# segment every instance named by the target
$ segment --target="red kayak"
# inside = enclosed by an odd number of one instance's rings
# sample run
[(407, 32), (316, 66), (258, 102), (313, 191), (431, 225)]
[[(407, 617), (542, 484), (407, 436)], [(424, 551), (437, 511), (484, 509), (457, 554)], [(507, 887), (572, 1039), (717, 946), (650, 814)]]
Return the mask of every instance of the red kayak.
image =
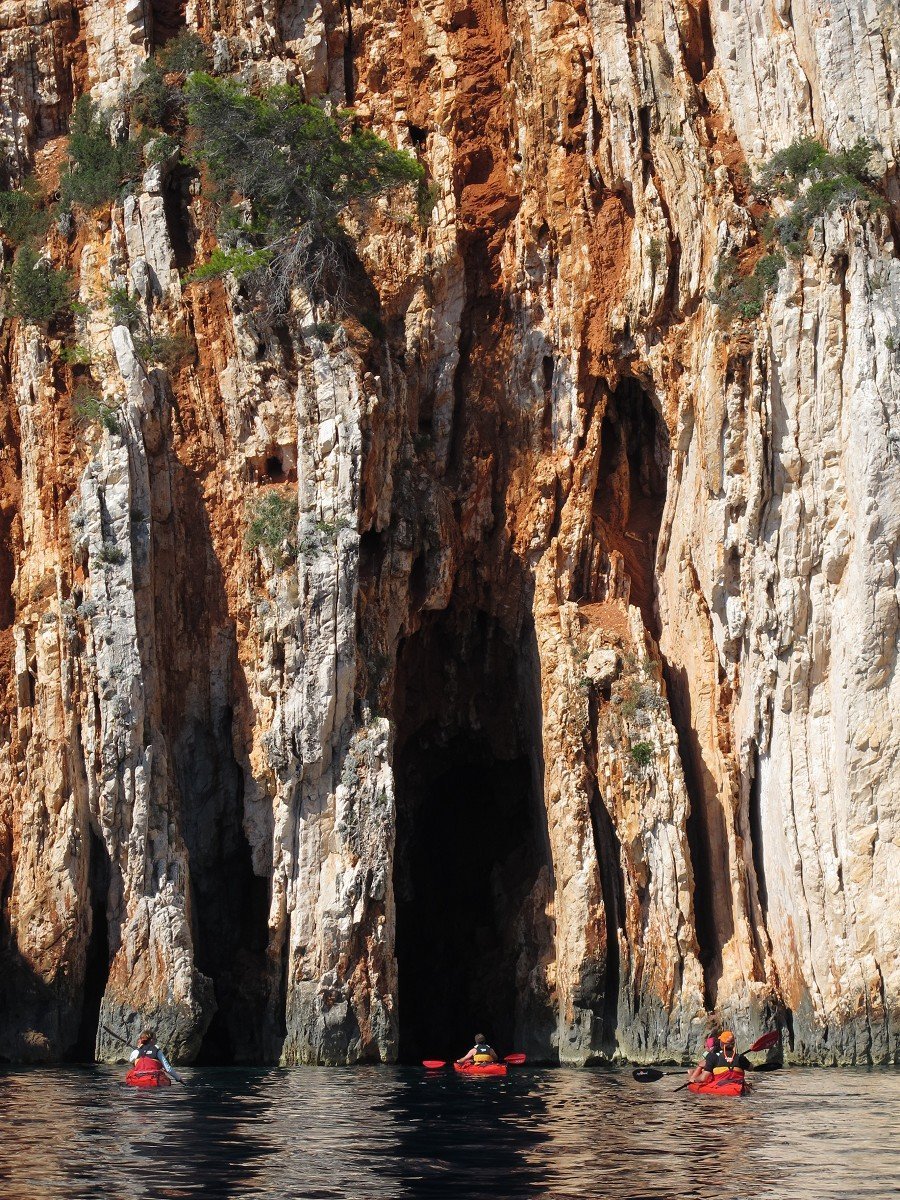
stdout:
[(145, 1057), (139, 1060), (127, 1073), (125, 1077), (125, 1084), (135, 1087), (148, 1088), (170, 1086), (171, 1081), (159, 1062), (154, 1059)]
[(705, 1083), (692, 1083), (688, 1084), (688, 1090), (695, 1094), (733, 1097), (744, 1095), (749, 1091), (749, 1087), (742, 1073), (728, 1072)]
[(507, 1072), (507, 1067), (505, 1063), (501, 1063), (492, 1062), (482, 1064), (468, 1063), (462, 1064), (454, 1063), (454, 1069), (462, 1075), (469, 1076), (478, 1076), (499, 1077), (506, 1076)]

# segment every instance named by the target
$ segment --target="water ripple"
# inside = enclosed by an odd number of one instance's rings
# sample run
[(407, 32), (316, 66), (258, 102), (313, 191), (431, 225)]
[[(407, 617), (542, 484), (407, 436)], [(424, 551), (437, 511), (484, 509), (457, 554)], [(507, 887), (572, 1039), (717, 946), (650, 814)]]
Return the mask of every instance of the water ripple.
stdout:
[(379, 1198), (543, 1197), (547, 1200), (816, 1200), (900, 1197), (900, 1156), (894, 1139), (900, 1102), (900, 1073), (893, 1071), (786, 1071), (758, 1078), (753, 1095), (737, 1100), (673, 1095), (674, 1079), (639, 1086), (627, 1072), (519, 1069), (504, 1080), (461, 1080), (448, 1074), (433, 1076), (408, 1068), (210, 1070), (187, 1073), (191, 1087), (141, 1093), (121, 1086), (121, 1070), (61, 1068), (5, 1071), (0, 1077), (0, 1200), (185, 1200), (239, 1197), (243, 1200), (365, 1200)]

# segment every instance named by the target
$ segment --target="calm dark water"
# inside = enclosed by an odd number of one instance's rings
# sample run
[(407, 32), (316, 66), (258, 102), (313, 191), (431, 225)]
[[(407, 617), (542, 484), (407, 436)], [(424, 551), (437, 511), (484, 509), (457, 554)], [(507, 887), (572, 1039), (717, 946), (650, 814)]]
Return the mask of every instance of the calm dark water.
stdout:
[(817, 1200), (900, 1196), (900, 1071), (789, 1070), (758, 1077), (753, 1095), (736, 1101), (672, 1094), (676, 1078), (639, 1086), (627, 1072), (519, 1069), (504, 1081), (430, 1077), (411, 1068), (306, 1069), (254, 1071), (208, 1070), (188, 1073), (191, 1087), (141, 1093), (119, 1086), (123, 1072), (108, 1068), (11, 1070), (0, 1073), (0, 1200), (125, 1200), (236, 1197), (246, 1200), (393, 1197), (538, 1197), (602, 1200)]

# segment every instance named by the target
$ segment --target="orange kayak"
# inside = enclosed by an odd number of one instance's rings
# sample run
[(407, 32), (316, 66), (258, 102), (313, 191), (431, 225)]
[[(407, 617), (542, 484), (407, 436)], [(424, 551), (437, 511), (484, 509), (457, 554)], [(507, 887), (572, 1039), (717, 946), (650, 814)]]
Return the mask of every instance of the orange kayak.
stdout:
[(748, 1092), (749, 1088), (743, 1074), (727, 1073), (705, 1083), (692, 1083), (688, 1084), (688, 1090), (695, 1094), (702, 1095), (727, 1096), (740, 1096)]
[(454, 1068), (459, 1074), (467, 1076), (476, 1076), (499, 1077), (506, 1076), (507, 1072), (507, 1066), (503, 1063), (497, 1063), (475, 1064), (471, 1063), (461, 1064), (454, 1063)]

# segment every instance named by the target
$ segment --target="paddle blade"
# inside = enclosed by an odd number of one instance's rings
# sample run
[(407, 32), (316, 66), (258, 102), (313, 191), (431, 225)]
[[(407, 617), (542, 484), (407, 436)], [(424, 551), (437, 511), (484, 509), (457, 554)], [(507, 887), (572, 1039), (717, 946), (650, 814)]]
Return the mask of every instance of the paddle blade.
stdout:
[(523, 1065), (526, 1061), (526, 1054), (517, 1052), (506, 1056), (505, 1055), (504, 1062), (511, 1065)]
[(422, 1064), (426, 1069), (435, 1070), (441, 1069), (446, 1066), (446, 1062), (442, 1060), (423, 1060)]
[(776, 1045), (781, 1039), (780, 1031), (774, 1030), (762, 1035), (748, 1048), (748, 1052), (753, 1052), (768, 1049)]
[(753, 1068), (755, 1072), (761, 1072), (778, 1070), (782, 1068), (782, 1064), (779, 1062), (765, 1062), (757, 1065)]
[(638, 1068), (633, 1070), (632, 1075), (634, 1079), (638, 1082), (644, 1083), (655, 1082), (664, 1077), (665, 1072), (651, 1068)]

